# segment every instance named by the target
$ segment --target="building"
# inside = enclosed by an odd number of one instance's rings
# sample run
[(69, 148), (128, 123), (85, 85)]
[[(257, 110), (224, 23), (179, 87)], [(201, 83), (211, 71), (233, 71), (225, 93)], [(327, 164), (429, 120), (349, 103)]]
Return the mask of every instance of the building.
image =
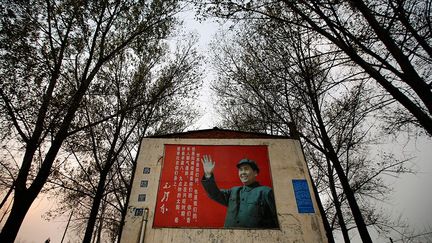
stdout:
[[(311, 185), (310, 177), (299, 140), (289, 137), (236, 131), (213, 128), (213, 129), (193, 131), (145, 138), (141, 143), (126, 217), (120, 242), (219, 242), (327, 242), (321, 216), (317, 206)], [(224, 228), (223, 222), (228, 209), (209, 198), (201, 183), (203, 175), (202, 160), (203, 156), (210, 156), (215, 162), (214, 178), (219, 188), (230, 188), (237, 185), (241, 186), (236, 165), (240, 159), (245, 158), (255, 161), (261, 169), (256, 178), (262, 184), (272, 189), (274, 193), (274, 201), (276, 206), (278, 227), (269, 229), (243, 227), (239, 228)]]

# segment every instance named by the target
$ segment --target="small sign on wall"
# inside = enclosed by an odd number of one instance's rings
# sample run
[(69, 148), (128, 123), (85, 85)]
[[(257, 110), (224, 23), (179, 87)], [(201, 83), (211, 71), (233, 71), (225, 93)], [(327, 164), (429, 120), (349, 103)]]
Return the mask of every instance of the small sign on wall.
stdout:
[(145, 201), (146, 199), (146, 194), (139, 194), (138, 197), (138, 201)]
[(141, 180), (140, 184), (140, 188), (141, 187), (145, 188), (148, 187), (148, 180)]
[(293, 179), (292, 182), (298, 210), (299, 213), (314, 213), (313, 203), (312, 202), (307, 182), (305, 179)]
[(142, 216), (143, 214), (144, 209), (142, 208), (135, 208), (134, 212), (134, 216)]

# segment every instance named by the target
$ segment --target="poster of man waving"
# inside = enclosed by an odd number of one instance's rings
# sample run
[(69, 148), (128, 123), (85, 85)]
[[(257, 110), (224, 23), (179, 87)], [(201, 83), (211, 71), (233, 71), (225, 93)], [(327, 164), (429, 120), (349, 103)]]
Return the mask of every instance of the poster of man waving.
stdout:
[(202, 228), (235, 228), (258, 229), (275, 229), (279, 228), (272, 185), (272, 181), (267, 146), (256, 145), (252, 146), (244, 145), (225, 145), (221, 146), (215, 145), (165, 145), (165, 152), (158, 192), (153, 227)]

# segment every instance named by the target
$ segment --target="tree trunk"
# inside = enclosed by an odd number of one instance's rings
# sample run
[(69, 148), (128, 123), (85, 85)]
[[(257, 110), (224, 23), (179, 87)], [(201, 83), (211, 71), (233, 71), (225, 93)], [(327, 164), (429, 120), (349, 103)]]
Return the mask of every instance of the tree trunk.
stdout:
[(103, 196), (105, 184), (106, 181), (107, 171), (106, 174), (104, 169), (101, 173), (100, 180), (99, 179), (98, 185), (90, 213), (89, 218), (86, 229), (85, 234), (83, 239), (83, 243), (90, 243), (92, 239), (94, 229), (99, 209)]
[(0, 236), (0, 242), (14, 242), (18, 233), (22, 223), (26, 215), (26, 214), (33, 202), (36, 197), (31, 193), (25, 192), (23, 193), (16, 193), (10, 214), (4, 226), (1, 231)]
[(29, 188), (25, 188), (33, 159), (34, 154), (37, 149), (38, 143), (38, 132), (41, 128), (36, 127), (32, 138), (27, 144), (26, 151), (23, 160), (15, 185), (15, 196), (13, 206), (10, 214), (0, 234), (0, 242), (13, 242), (15, 239), (27, 212), (46, 182), (51, 172), (52, 166), (57, 155), (63, 143), (67, 136), (67, 132), (82, 99), (92, 79), (97, 74), (94, 72), (92, 77), (82, 83), (77, 91), (71, 99), (71, 104), (68, 108), (59, 130), (55, 136), (43, 161), (34, 179)]
[(345, 223), (344, 220), (342, 212), (341, 207), (337, 194), (335, 186), (334, 178), (333, 173), (333, 169), (331, 168), (331, 164), (328, 158), (326, 158), (327, 160), (328, 174), (329, 181), (329, 185), (333, 199), (334, 205), (336, 210), (336, 214), (338, 218), (338, 222), (341, 228), (341, 231), (345, 242), (348, 243), (350, 242), (348, 231)]
[[(309, 168), (309, 166), (307, 166), (309, 178), (312, 183), (312, 187), (313, 191), (321, 216), (324, 228), (326, 232), (328, 243), (333, 243), (335, 242), (332, 230), (323, 206), (318, 190), (312, 177)], [(296, 131), (296, 133), (298, 133), (296, 128), (297, 126), (293, 123), (290, 125), (295, 127), (293, 130), (289, 129), (292, 131)], [(302, 148), (303, 157), (305, 157), (303, 146), (300, 140), (300, 144)], [(296, 135), (299, 137), (299, 134)]]
[(357, 229), (363, 242), (367, 243), (372, 242), (371, 238), (368, 231), (367, 227), (361, 212), (360, 208), (357, 203), (354, 193), (349, 185), (349, 181), (337, 156), (336, 152), (335, 152), (328, 136), (327, 132), (324, 127), (321, 119), (319, 119), (321, 124), (320, 129), (322, 134), (324, 145), (327, 151), (326, 154), (332, 163), (335, 169), (338, 176), (344, 192), (346, 196), (357, 227)]
[(114, 162), (117, 156), (115, 151), (117, 142), (119, 139), (121, 129), (123, 122), (125, 119), (125, 113), (120, 118), (120, 119), (117, 125), (111, 145), (110, 149), (107, 154), (105, 162), (103, 168), (100, 172), (100, 178), (93, 203), (86, 229), (83, 241), (83, 243), (90, 243), (92, 238), (92, 233), (93, 233), (97, 217), (100, 205), (105, 192), (105, 185), (108, 174), (111, 169)]
[(327, 239), (329, 243), (333, 243), (335, 242), (332, 230), (330, 226), (329, 222), (325, 213), (325, 211), (320, 198), (319, 195), (318, 191), (314, 182), (311, 177), (313, 191), (316, 199), (319, 210), (320, 210), (321, 216), (326, 233)]
[[(27, 175), (29, 171), (20, 170), (18, 177), (15, 184), (15, 191), (14, 200), (11, 212), (0, 234), (0, 242), (14, 242), (15, 239), (27, 212), (42, 189), (50, 173), (51, 167), (64, 139), (65, 138), (56, 138), (53, 142), (38, 172), (36, 177), (31, 184), (29, 188), (26, 188)], [(32, 158), (30, 151), (34, 151), (32, 145), (29, 145), (26, 150), (26, 155), (22, 163), (27, 165), (31, 164)]]
[[(102, 208), (101, 213), (99, 219), (99, 223), (97, 233), (96, 243), (100, 243), (101, 241), (102, 232), (103, 226), (104, 216), (106, 205), (106, 203), (102, 203)], [(104, 196), (104, 200), (106, 200), (106, 196)]]
[(349, 184), (349, 181), (334, 150), (326, 132), (325, 128), (321, 125), (321, 130), (323, 138), (324, 145), (327, 150), (326, 156), (328, 156), (332, 163), (335, 169), (341, 183), (344, 192), (347, 198), (349, 204), (359, 233), (363, 242), (367, 243), (372, 242), (371, 238), (368, 231), (366, 224), (361, 213), (361, 211), (358, 205), (353, 192)]
[[(346, 196), (353, 215), (354, 219), (356, 223), (357, 229), (363, 242), (368, 243), (372, 241), (370, 236), (359, 206), (358, 205), (354, 193), (349, 185), (349, 181), (345, 173), (329, 137), (322, 118), (320, 108), (317, 99), (312, 95), (310, 98), (313, 107), (312, 107), (316, 116), (319, 130), (321, 134), (321, 138), (326, 151), (325, 155), (332, 163), (335, 169), (338, 176), (344, 192)], [(305, 81), (310, 94), (314, 94), (313, 89), (311, 85), (311, 81), (306, 78)]]

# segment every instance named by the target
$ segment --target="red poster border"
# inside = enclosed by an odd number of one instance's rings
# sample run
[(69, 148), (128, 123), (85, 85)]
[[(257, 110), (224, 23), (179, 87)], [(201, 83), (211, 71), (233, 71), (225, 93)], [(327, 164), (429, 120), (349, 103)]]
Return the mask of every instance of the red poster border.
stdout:
[[(255, 160), (260, 168), (260, 172), (257, 178), (260, 184), (273, 188), (269, 154), (267, 145), (205, 145), (183, 144), (165, 144), (164, 149), (164, 157), (159, 179), (159, 183), (154, 211), (153, 228), (213, 228), (222, 229), (226, 212), (226, 208), (212, 200), (208, 197), (201, 184), (201, 179), (203, 175), (201, 160), (198, 167), (196, 163), (197, 161), (195, 156), (194, 176), (193, 186), (189, 188), (185, 198), (181, 198), (181, 200), (186, 199), (185, 208), (182, 203), (178, 208), (178, 196), (185, 196), (183, 191), (179, 192), (178, 180), (176, 186), (174, 186), (174, 180), (167, 180), (168, 176), (174, 176), (177, 159), (172, 163), (173, 153), (178, 156), (178, 147), (180, 147), (180, 154), (185, 147), (185, 151), (195, 146), (195, 150), (199, 155), (199, 160), (201, 159), (204, 153), (210, 155), (216, 164), (214, 174), (219, 188), (228, 188), (241, 185), (238, 177), (236, 165), (239, 160), (246, 157), (250, 159)], [(167, 207), (161, 210), (162, 204), (161, 200), (167, 203)], [(195, 211), (194, 202), (195, 194), (197, 203)], [(192, 188), (192, 201), (190, 197), (190, 188)], [(198, 168), (198, 182), (196, 179), (197, 166)], [(186, 212), (185, 217), (181, 216), (183, 211)], [(198, 215), (196, 219), (193, 218), (195, 212)], [(173, 198), (175, 194), (177, 199), (173, 202)], [(187, 220), (190, 211), (190, 221)], [(176, 224), (175, 217), (179, 218)], [(191, 206), (191, 210), (187, 209)]]

